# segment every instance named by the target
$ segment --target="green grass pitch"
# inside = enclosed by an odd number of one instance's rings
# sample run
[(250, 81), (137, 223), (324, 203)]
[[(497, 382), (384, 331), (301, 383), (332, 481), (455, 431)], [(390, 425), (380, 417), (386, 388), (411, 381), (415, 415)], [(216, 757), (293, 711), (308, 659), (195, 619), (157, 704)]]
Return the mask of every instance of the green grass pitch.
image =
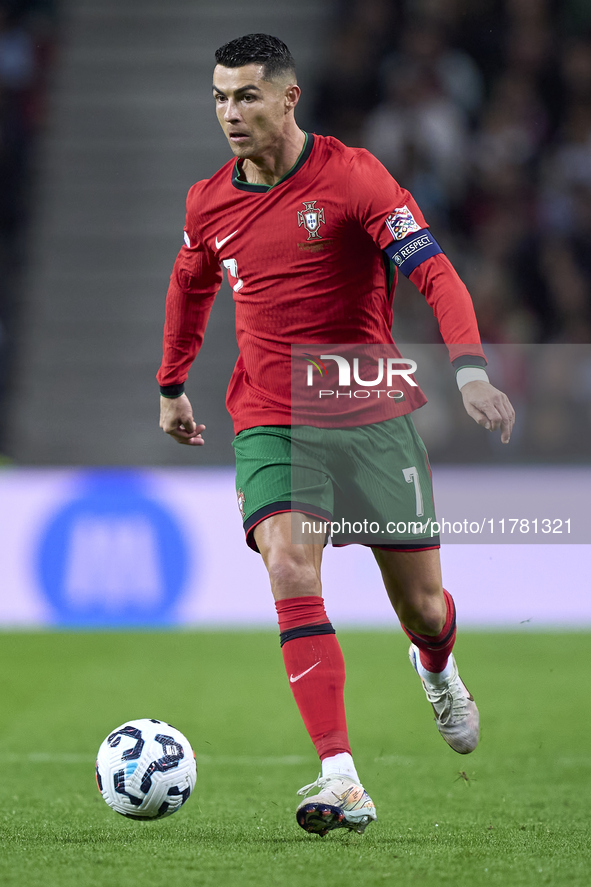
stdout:
[[(339, 830), (322, 839), (305, 834), (295, 822), (296, 790), (316, 777), (319, 764), (298, 715), (286, 681), (276, 632), (122, 633), (8, 633), (0, 636), (0, 883), (5, 887), (110, 887), (180, 885), (255, 887), (325, 884), (340, 887), (389, 884), (405, 887), (470, 887), (537, 885), (587, 887), (591, 882), (591, 634), (460, 633), (456, 650), (463, 677), (480, 705), (482, 742), (472, 756), (455, 755), (437, 734), (430, 707), (406, 658), (407, 642), (401, 632), (338, 632), (347, 662), (347, 701), (351, 740), (360, 775), (376, 804), (379, 820), (362, 836)], [(200, 769), (195, 794), (181, 811), (160, 823), (126, 821), (106, 807), (94, 784), (94, 756), (106, 734), (126, 719), (152, 716), (171, 722), (191, 738)]]

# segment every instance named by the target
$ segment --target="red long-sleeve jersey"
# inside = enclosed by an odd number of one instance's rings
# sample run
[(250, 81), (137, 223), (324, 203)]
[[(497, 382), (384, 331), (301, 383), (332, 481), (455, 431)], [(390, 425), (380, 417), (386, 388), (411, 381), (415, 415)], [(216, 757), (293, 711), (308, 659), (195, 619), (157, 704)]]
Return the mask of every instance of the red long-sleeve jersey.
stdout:
[[(308, 135), (303, 151), (293, 168), (273, 186), (248, 183), (241, 175), (241, 162), (231, 159), (211, 179), (198, 182), (188, 193), (184, 243), (176, 259), (167, 296), (163, 360), (157, 378), (161, 387), (183, 384), (201, 345), (212, 304), (226, 270), (236, 306), (236, 332), (240, 353), (229, 384), (226, 403), (237, 431), (260, 425), (291, 424), (291, 345), (302, 344), (320, 351), (327, 343), (394, 345), (391, 334), (393, 297), (398, 271), (382, 250), (428, 227), (414, 199), (367, 150), (347, 148), (335, 138)], [(469, 293), (442, 252), (424, 259), (409, 275), (431, 305), (454, 364), (483, 360), (475, 314)], [(408, 388), (404, 400), (359, 405), (363, 418), (348, 407), (348, 422), (365, 424), (412, 411), (426, 402), (421, 390)], [(325, 425), (321, 413), (311, 423)]]

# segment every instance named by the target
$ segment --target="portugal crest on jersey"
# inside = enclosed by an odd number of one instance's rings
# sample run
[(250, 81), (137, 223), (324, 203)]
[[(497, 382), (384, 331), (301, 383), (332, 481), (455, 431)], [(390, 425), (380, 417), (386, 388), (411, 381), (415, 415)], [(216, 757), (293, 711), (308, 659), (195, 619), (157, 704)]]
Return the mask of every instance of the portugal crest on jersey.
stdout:
[(239, 510), (243, 521), (245, 516), (244, 506), (245, 500), (245, 494), (241, 489), (237, 489), (237, 498)]
[(311, 201), (303, 201), (304, 207), (304, 211), (298, 211), (298, 227), (305, 225), (308, 232), (308, 240), (317, 239), (321, 238), (319, 231), (320, 225), (325, 223), (324, 208), (317, 209), (315, 206), (316, 200)]

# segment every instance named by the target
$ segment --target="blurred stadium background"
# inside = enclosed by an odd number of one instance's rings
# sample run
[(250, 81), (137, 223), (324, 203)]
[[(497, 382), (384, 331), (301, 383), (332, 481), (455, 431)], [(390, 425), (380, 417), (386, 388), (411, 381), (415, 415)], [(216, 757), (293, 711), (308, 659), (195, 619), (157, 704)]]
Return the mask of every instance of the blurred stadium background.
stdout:
[[(421, 380), (431, 403), (416, 417), (434, 463), (435, 487), (452, 484), (454, 467), (471, 463), (469, 478), (476, 497), (486, 466), (497, 465), (497, 480), (521, 496), (516, 478), (533, 477), (548, 496), (548, 518), (565, 469), (581, 490), (591, 492), (591, 5), (581, 0), (357, 0), (218, 2), (199, 0), (0, 0), (0, 450), (5, 464), (0, 476), (0, 624), (117, 625), (261, 623), (272, 619), (262, 565), (244, 546), (233, 498), (231, 424), (224, 407), (225, 389), (236, 354), (231, 291), (224, 283), (187, 389), (198, 415), (207, 425), (207, 446), (197, 452), (176, 445), (158, 430), (156, 382), (167, 279), (181, 239), (186, 191), (194, 181), (212, 174), (230, 155), (214, 117), (209, 86), (215, 48), (243, 32), (266, 31), (285, 39), (297, 60), (303, 96), (299, 118), (302, 127), (369, 148), (411, 192), (473, 295), (495, 382), (507, 391), (519, 411), (519, 425), (508, 449), (466, 421), (454, 384), (434, 358), (439, 336), (428, 306), (404, 278), (397, 292), (394, 334), (398, 343), (428, 343)], [(443, 550), (448, 580), (472, 624), (591, 624), (588, 596), (589, 546), (455, 546)], [(382, 623), (385, 616), (371, 557), (353, 548), (327, 560), (331, 607), (349, 622)], [(342, 590), (351, 576), (375, 586), (375, 599), (361, 615)], [(491, 574), (473, 589), (474, 566), (485, 559)], [(569, 605), (551, 600), (559, 584), (569, 588)], [(496, 578), (510, 570), (511, 581), (500, 591)]]

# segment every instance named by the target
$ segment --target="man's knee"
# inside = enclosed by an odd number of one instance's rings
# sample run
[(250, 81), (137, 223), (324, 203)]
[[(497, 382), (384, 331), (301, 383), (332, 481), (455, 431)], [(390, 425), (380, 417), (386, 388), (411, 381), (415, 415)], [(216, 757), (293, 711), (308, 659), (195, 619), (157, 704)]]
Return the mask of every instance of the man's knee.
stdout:
[(402, 623), (412, 631), (421, 634), (436, 636), (442, 631), (446, 620), (446, 605), (442, 587), (429, 585), (425, 587), (417, 587), (410, 593), (404, 596), (404, 601), (402, 607), (403, 612), (398, 614)]
[(274, 596), (276, 600), (305, 595), (321, 595), (321, 589), (320, 578), (315, 564), (300, 551), (298, 546), (295, 551), (291, 549), (274, 552), (268, 558), (266, 564)]
[(313, 544), (299, 544), (292, 541), (292, 513), (281, 513), (268, 518), (255, 528), (255, 538), (269, 575), (275, 600), (285, 599), (290, 597), (321, 594), (320, 572), (323, 548), (323, 537)]

